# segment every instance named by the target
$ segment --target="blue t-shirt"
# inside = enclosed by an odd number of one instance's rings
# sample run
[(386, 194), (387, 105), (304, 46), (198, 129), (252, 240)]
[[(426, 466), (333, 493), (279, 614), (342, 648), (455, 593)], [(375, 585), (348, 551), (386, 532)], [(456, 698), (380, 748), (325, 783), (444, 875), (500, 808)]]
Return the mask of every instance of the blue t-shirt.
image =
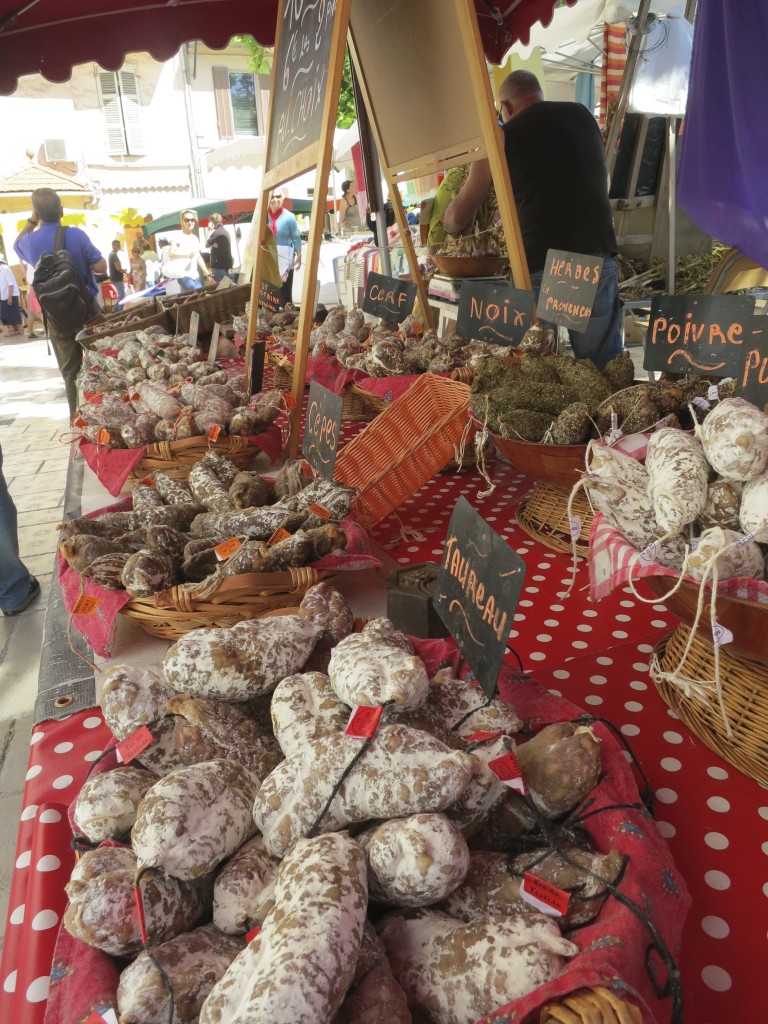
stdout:
[[(103, 258), (84, 231), (76, 227), (66, 227), (65, 232), (64, 247), (73, 258), (79, 275), (94, 296), (98, 293), (98, 286), (90, 265), (97, 262)], [(59, 226), (57, 223), (41, 223), (39, 227), (14, 243), (14, 249), (21, 260), (35, 266), (43, 254), (54, 249), (56, 233)]]

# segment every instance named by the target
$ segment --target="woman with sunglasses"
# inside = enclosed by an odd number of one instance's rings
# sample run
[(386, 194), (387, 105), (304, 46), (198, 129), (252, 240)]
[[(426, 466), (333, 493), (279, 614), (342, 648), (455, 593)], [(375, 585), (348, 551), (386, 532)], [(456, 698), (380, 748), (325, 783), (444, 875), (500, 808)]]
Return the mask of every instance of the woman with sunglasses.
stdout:
[(292, 302), (293, 271), (301, 266), (301, 240), (295, 216), (283, 206), (283, 192), (276, 188), (270, 199), (268, 211), (268, 225), (274, 235), (278, 250), (279, 263), (283, 282), (281, 289), (281, 306)]
[(216, 284), (215, 279), (210, 273), (202, 257), (200, 240), (195, 229), (197, 224), (196, 211), (186, 210), (181, 213), (181, 223), (182, 237), (172, 242), (163, 258), (163, 271), (165, 275), (179, 281), (181, 291), (189, 291), (199, 288), (205, 283)]

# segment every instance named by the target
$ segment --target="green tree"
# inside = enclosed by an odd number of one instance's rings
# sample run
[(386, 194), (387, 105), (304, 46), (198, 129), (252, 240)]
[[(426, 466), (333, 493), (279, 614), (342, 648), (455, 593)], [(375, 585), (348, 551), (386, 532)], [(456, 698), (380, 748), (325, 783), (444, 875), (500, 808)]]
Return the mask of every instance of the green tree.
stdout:
[[(338, 127), (347, 128), (354, 122), (356, 115), (352, 85), (351, 68), (348, 51), (345, 51), (344, 63), (336, 123)], [(260, 44), (250, 35), (236, 35), (230, 40), (231, 44), (241, 46), (246, 49), (249, 55), (249, 67), (255, 74), (266, 74), (270, 72), (273, 58), (273, 48), (264, 47)]]

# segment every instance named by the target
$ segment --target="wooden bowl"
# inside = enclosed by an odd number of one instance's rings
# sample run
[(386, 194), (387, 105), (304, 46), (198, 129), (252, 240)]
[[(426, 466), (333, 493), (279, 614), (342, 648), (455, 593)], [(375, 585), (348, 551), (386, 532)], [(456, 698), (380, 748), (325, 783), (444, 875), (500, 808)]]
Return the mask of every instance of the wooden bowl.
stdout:
[[(722, 648), (722, 650), (768, 664), (768, 605), (718, 593), (716, 608), (717, 622), (733, 632), (733, 641)], [(676, 579), (660, 576), (649, 576), (637, 581), (636, 585), (643, 584), (665, 604), (669, 610), (688, 626), (692, 626), (695, 618), (699, 592), (695, 583), (683, 582), (674, 595), (668, 596), (669, 591), (675, 583)], [(697, 631), (712, 640), (709, 593), (705, 594), (704, 607)]]
[[(532, 479), (569, 491), (578, 480), (585, 466), (586, 444), (564, 446), (529, 442), (517, 439), (506, 438), (490, 433), (499, 452), (514, 466)], [(483, 426), (475, 419), (479, 429)]]
[(484, 277), (501, 275), (509, 263), (508, 257), (504, 256), (497, 257), (493, 256), (461, 256), (433, 255), (432, 259), (442, 274), (453, 278)]

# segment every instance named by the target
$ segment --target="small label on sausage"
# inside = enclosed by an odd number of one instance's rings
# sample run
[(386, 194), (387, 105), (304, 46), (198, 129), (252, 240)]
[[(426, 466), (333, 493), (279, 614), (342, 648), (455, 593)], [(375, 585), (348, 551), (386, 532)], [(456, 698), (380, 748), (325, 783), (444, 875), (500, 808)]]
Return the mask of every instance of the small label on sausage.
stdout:
[(328, 520), (331, 518), (331, 512), (318, 502), (314, 502), (309, 506), (309, 511), (323, 519)]
[(718, 648), (726, 645), (732, 642), (734, 638), (733, 632), (727, 628), (716, 622), (713, 622), (712, 629), (713, 643)]
[(310, 479), (312, 479), (314, 475), (314, 472), (311, 466), (307, 461), (303, 461), (301, 465), (302, 471), (304, 475)]
[(125, 764), (129, 763), (137, 757), (144, 750), (154, 742), (152, 734), (146, 725), (142, 725), (136, 730), (117, 745), (116, 750), (118, 760)]
[(375, 734), (383, 712), (383, 706), (357, 706), (352, 712), (345, 731), (345, 735), (361, 738), (369, 738)]
[(97, 433), (97, 444), (103, 445), (107, 445), (110, 440), (110, 434), (108, 429), (104, 427), (100, 427)]
[(267, 541), (267, 545), (271, 547), (280, 542), (287, 539), (291, 536), (290, 532), (280, 526), (271, 536)]
[(581, 533), (582, 525), (582, 521), (580, 517), (576, 516), (572, 516), (569, 520), (571, 541), (575, 542), (578, 541)]
[(565, 891), (530, 872), (525, 872), (523, 881), (520, 888), (520, 895), (525, 902), (547, 916), (554, 917), (562, 917), (567, 911), (570, 898), (569, 894)]
[(245, 939), (247, 944), (248, 944), (256, 937), (260, 934), (261, 928), (260, 926), (256, 926), (246, 933)]
[(224, 561), (230, 557), (242, 544), (235, 536), (225, 541), (214, 547), (214, 552), (217, 560)]
[(222, 429), (221, 425), (217, 424), (213, 424), (210, 429), (208, 435), (208, 440), (211, 442), (216, 442), (220, 434)]
[(95, 613), (99, 606), (100, 602), (98, 598), (86, 595), (82, 595), (77, 599), (72, 612), (73, 615), (91, 615)]
[(528, 788), (525, 782), (517, 759), (514, 753), (509, 752), (487, 763), (488, 767), (504, 785), (524, 795), (528, 795)]
[(656, 560), (660, 545), (659, 541), (654, 541), (642, 550), (639, 554), (641, 560), (648, 563), (655, 562)]

